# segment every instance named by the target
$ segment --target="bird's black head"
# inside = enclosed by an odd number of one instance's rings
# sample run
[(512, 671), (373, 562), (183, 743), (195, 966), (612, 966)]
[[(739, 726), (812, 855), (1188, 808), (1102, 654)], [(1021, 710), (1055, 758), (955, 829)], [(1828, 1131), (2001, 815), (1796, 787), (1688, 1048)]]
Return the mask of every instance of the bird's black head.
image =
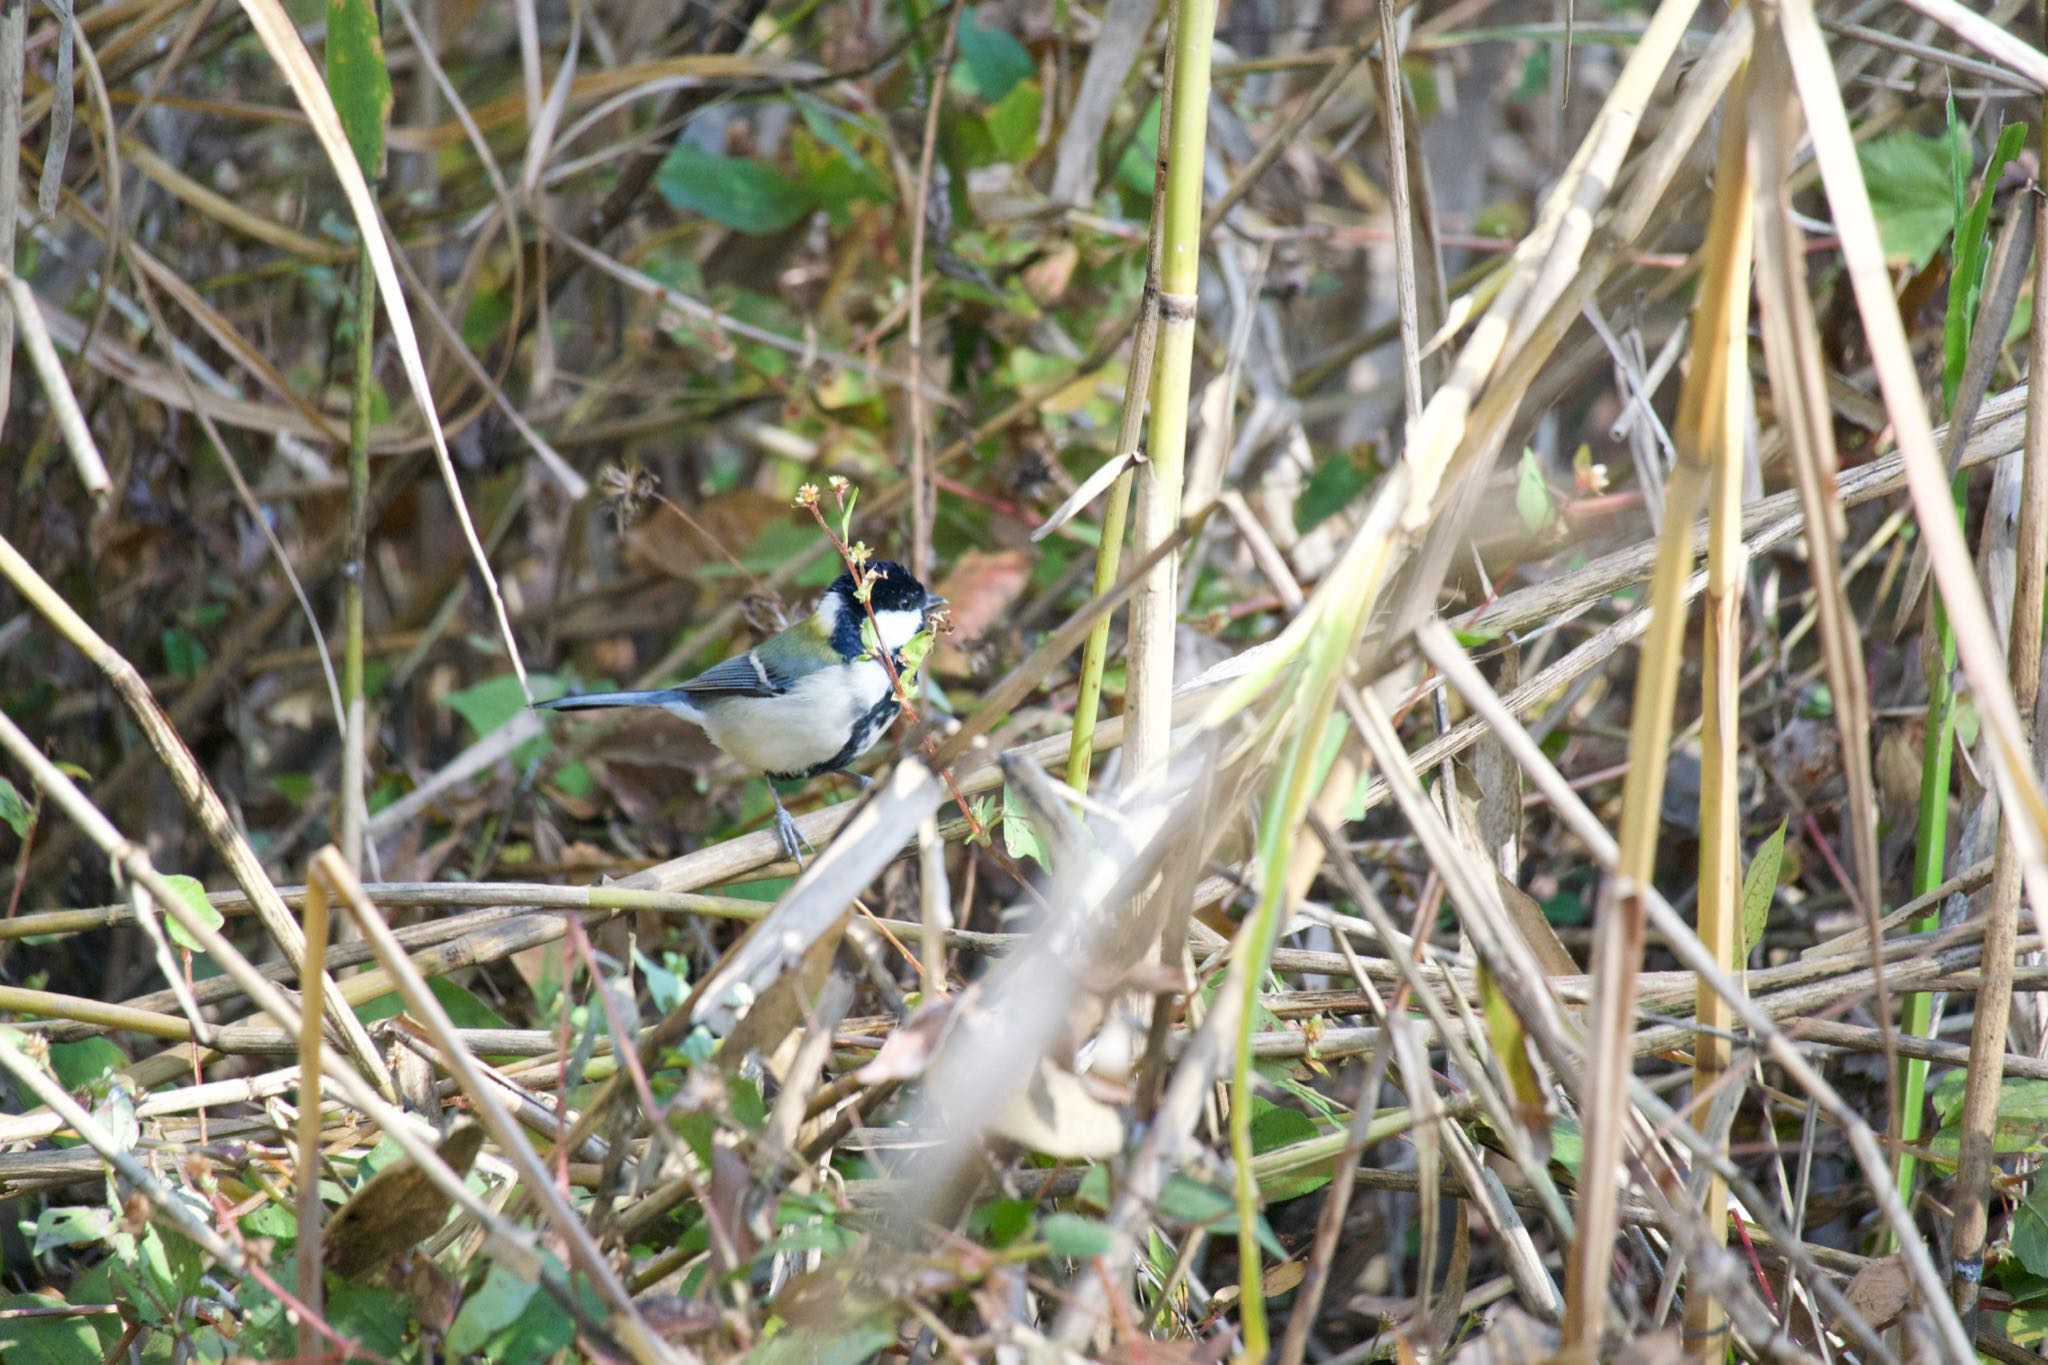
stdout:
[[(867, 564), (867, 573), (873, 577), (869, 603), (877, 616), (891, 612), (914, 613), (921, 616), (943, 604), (944, 599), (931, 592), (904, 567), (892, 561), (874, 560)], [(856, 578), (849, 573), (840, 576), (827, 590), (852, 605), (858, 603)]]

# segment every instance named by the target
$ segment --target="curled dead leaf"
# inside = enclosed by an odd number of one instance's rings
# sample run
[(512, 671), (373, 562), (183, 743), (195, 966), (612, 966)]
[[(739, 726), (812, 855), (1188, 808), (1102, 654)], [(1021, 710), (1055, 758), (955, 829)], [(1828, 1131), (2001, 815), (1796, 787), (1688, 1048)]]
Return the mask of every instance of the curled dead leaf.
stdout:
[(987, 1132), (1044, 1155), (1075, 1160), (1101, 1160), (1117, 1154), (1124, 1144), (1124, 1123), (1118, 1111), (1093, 1096), (1081, 1079), (1047, 1059), (1040, 1061), (1027, 1084), (994, 1110), (983, 1124)]

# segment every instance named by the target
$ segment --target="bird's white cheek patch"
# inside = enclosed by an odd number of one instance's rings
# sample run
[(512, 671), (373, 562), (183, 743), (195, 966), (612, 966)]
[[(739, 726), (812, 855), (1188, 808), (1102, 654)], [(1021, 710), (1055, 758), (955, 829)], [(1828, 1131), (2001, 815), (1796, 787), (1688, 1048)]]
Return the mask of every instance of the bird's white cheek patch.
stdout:
[(876, 613), (876, 617), (882, 640), (892, 653), (901, 649), (923, 629), (924, 613), (919, 611), (890, 610)]

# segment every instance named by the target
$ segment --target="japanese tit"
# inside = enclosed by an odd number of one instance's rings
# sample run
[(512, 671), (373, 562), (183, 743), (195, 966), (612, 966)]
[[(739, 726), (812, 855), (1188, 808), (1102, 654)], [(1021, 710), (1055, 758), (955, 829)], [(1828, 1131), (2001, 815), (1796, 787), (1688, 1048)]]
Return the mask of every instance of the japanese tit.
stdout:
[(778, 836), (792, 860), (806, 844), (775, 789), (776, 781), (794, 782), (846, 768), (872, 747), (895, 721), (901, 706), (882, 662), (871, 655), (862, 633), (871, 607), (879, 639), (901, 673), (903, 649), (926, 628), (931, 614), (946, 603), (895, 562), (871, 561), (863, 575), (871, 585), (868, 604), (859, 601), (859, 585), (852, 574), (843, 574), (827, 588), (810, 616), (689, 680), (667, 689), (581, 694), (538, 703), (542, 708), (567, 711), (625, 706), (654, 706), (699, 726), (724, 754), (768, 778)]

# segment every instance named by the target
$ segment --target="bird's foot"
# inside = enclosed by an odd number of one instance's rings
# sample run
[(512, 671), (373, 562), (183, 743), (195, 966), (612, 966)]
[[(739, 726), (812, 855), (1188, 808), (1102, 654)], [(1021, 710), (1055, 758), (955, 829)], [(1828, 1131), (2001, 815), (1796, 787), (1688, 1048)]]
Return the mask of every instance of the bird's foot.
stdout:
[(847, 775), (862, 792), (873, 786), (875, 779), (869, 774), (848, 772)]
[(794, 819), (778, 802), (775, 808), (775, 829), (785, 855), (801, 867), (803, 863), (802, 853), (807, 850), (815, 855), (816, 850), (808, 843)]

